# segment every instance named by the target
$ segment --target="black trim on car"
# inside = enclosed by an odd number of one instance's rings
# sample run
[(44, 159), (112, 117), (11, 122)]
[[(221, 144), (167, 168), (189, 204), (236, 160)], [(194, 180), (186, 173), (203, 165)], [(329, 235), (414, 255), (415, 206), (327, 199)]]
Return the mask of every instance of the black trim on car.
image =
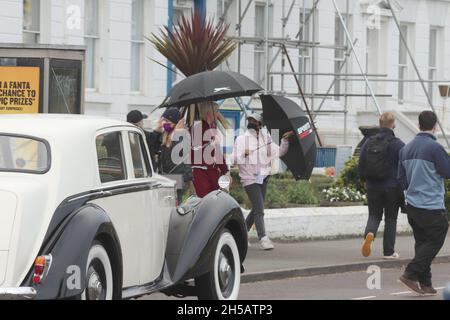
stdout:
[(118, 195), (154, 189), (161, 188), (163, 187), (163, 185), (154, 181), (134, 183), (124, 185), (112, 186), (90, 191), (80, 193), (69, 197), (62, 201), (55, 211), (50, 222), (46, 235), (45, 234), (42, 249), (55, 232), (56, 232), (66, 219), (68, 217), (75, 211), (90, 201), (97, 199)]
[[(44, 255), (50, 253), (56, 245), (67, 227), (79, 213), (88, 207), (96, 208), (101, 211), (103, 209), (92, 203), (87, 203), (93, 200), (112, 196), (161, 188), (169, 188), (156, 181), (147, 181), (145, 182), (139, 182), (122, 185), (112, 186), (80, 193), (69, 197), (62, 201), (55, 211), (50, 222), (39, 252), (39, 255)], [(28, 273), (27, 277), (25, 278), (24, 283), (31, 284), (33, 268), (31, 268)]]
[(38, 174), (42, 175), (47, 173), (51, 169), (52, 159), (51, 154), (52, 156), (50, 145), (48, 141), (42, 138), (40, 138), (33, 136), (19, 134), (15, 134), (7, 133), (0, 132), (0, 136), (4, 136), (8, 137), (19, 138), (34, 140), (42, 143), (46, 146), (47, 154), (47, 165), (46, 170), (42, 171), (32, 170), (7, 169), (4, 169), (0, 168), (0, 172), (12, 172), (21, 173)]

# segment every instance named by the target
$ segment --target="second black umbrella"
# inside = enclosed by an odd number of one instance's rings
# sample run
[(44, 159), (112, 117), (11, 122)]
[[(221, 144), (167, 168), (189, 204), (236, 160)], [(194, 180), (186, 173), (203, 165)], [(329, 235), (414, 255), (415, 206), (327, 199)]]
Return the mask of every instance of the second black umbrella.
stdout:
[(160, 106), (161, 108), (168, 107), (181, 107), (196, 103), (207, 101), (213, 101), (242, 96), (250, 96), (262, 90), (260, 86), (250, 79), (243, 75), (235, 72), (215, 71), (206, 71), (191, 76), (182, 80), (173, 87), (164, 101)]

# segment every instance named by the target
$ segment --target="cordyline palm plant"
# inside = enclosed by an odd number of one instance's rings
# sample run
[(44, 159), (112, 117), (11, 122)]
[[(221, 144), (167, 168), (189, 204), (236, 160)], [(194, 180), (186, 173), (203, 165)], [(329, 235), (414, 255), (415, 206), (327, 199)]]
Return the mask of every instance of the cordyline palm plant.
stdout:
[(209, 70), (213, 70), (223, 62), (234, 50), (237, 46), (229, 39), (224, 39), (229, 26), (221, 24), (216, 26), (213, 19), (206, 20), (198, 10), (191, 13), (191, 18), (190, 20), (183, 16), (175, 23), (172, 31), (166, 26), (160, 29), (160, 35), (152, 34), (149, 40), (161, 54), (174, 64), (176, 68), (182, 72), (185, 76), (189, 76), (201, 72)]
[[(215, 26), (213, 18), (206, 21), (199, 10), (192, 12), (190, 20), (183, 16), (175, 23), (172, 31), (166, 26), (160, 29), (160, 35), (152, 34), (148, 40), (153, 44), (158, 51), (170, 61), (187, 77), (191, 75), (205, 71), (213, 70), (221, 64), (236, 48), (236, 44), (229, 39), (225, 38), (229, 25), (219, 24)], [(190, 108), (185, 108), (183, 113), (187, 112), (188, 123), (191, 127), (197, 113), (193, 104)], [(230, 126), (226, 119), (220, 113), (217, 118), (226, 130)]]

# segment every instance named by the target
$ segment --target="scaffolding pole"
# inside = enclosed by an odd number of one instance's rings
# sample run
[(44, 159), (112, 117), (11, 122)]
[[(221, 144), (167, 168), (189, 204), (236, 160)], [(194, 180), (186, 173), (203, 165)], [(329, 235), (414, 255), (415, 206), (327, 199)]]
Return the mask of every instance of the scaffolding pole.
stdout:
[[(348, 58), (350, 57), (351, 51), (352, 50), (348, 50), (345, 54), (345, 56), (344, 60), (340, 66), (339, 65), (339, 70), (340, 72), (347, 63)], [(334, 86), (338, 78), (336, 76), (330, 85), (326, 93), (327, 95), (330, 93)], [(316, 111), (320, 111), (326, 99), (325, 95)], [(358, 41), (358, 39), (355, 39), (353, 43), (355, 46)], [(314, 118), (315, 120), (315, 117)]]
[[(297, 34), (293, 40), (286, 33), (286, 27), (296, 4), (296, 0), (290, 0), (288, 9), (286, 14), (287, 1), (283, 0), (282, 6), (282, 38), (277, 38), (270, 35), (269, 10), (271, 0), (265, 0), (265, 28), (263, 37), (243, 37), (241, 32), (243, 20), (254, 0), (248, 0), (242, 13), (242, 0), (238, 0), (239, 19), (235, 27), (238, 36), (228, 36), (227, 38), (238, 43), (238, 71), (240, 72), (242, 63), (241, 58), (242, 52), (241, 48), (242, 44), (264, 45), (265, 63), (263, 77), (258, 82), (265, 87), (264, 93), (274, 92), (270, 85), (270, 75), (281, 75), (281, 95), (296, 96), (301, 98), (311, 120), (312, 124), (317, 132), (314, 122), (316, 115), (320, 113), (326, 99), (331, 96), (330, 92), (337, 80), (346, 82), (344, 94), (338, 96), (345, 96), (344, 110), (329, 111), (326, 113), (344, 113), (344, 143), (347, 139), (347, 129), (348, 97), (365, 96), (357, 94), (348, 94), (347, 81), (359, 81), (358, 76), (363, 77), (367, 87), (371, 88), (367, 77), (380, 77), (386, 75), (367, 74), (360, 68), (361, 74), (351, 74), (347, 71), (340, 74), (327, 74), (327, 76), (334, 76), (334, 80), (326, 94), (319, 94), (315, 92), (316, 77), (326, 74), (316, 72), (316, 57), (318, 49), (324, 49), (341, 50), (346, 52), (346, 60), (353, 51), (359, 65), (360, 64), (347, 27), (349, 12), (348, 0), (346, 11), (347, 22), (345, 22), (334, 0), (333, 1), (346, 33), (346, 38), (351, 47), (334, 44), (324, 44), (316, 41), (316, 18), (319, 0), (314, 0), (307, 16), (306, 13), (306, 0), (303, 0), (303, 17)], [(306, 65), (302, 62), (303, 72), (295, 72), (293, 65), (288, 52), (288, 48), (310, 50), (309, 54), (310, 60), (310, 73), (307, 72)], [(287, 94), (284, 89), (286, 75), (293, 75), (299, 90), (298, 94)], [(305, 84), (309, 75), (311, 94), (304, 93), (297, 76), (302, 76)], [(223, 12), (219, 23), (224, 23), (233, 0), (226, 3), (222, 2)], [(311, 20), (311, 28), (312, 39), (304, 36), (297, 40)], [(240, 99), (236, 101), (243, 110), (248, 110), (250, 104), (254, 97), (250, 97), (247, 105)], [(281, 53), (281, 72), (271, 70)], [(322, 99), (318, 112), (314, 112), (315, 99)], [(292, 72), (285, 72), (285, 57), (287, 57)], [(376, 99), (376, 95), (371, 90), (371, 96), (379, 110)], [(271, 48), (278, 48), (277, 52), (271, 52)], [(310, 105), (306, 101), (306, 96), (310, 101)], [(319, 136), (317, 141), (322, 145)], [(341, 70), (347, 64), (342, 64)], [(228, 62), (226, 66), (230, 69)], [(306, 56), (301, 52), (302, 57)]]
[[(317, 6), (319, 2), (319, 0), (317, 0), (311, 11), (312, 19), (312, 41), (315, 42), (316, 40), (316, 14)], [(312, 48), (311, 51), (311, 71), (313, 74), (316, 73), (316, 58), (317, 48)], [(315, 79), (316, 79), (314, 75), (312, 75), (310, 80), (311, 80), (311, 90), (314, 94), (315, 88)], [(311, 97), (310, 102), (312, 111), (314, 111), (314, 104), (315, 102), (314, 97)], [(307, 0), (302, 0), (305, 1)]]
[[(344, 99), (344, 111), (345, 109), (344, 116), (344, 145), (347, 144), (347, 137), (348, 123), (347, 125), (348, 117), (348, 86), (349, 82), (348, 81), (349, 66), (346, 62), (345, 66), (345, 70), (344, 89), (345, 94)], [(346, 27), (348, 30), (349, 26), (349, 0), (346, 0)], [(350, 38), (346, 38), (345, 44), (348, 48), (348, 43), (354, 40), (350, 40)], [(362, 73), (364, 73), (365, 74), (366, 73), (362, 71)]]
[(265, 51), (264, 57), (265, 61), (265, 85), (264, 89), (266, 93), (269, 88), (269, 77), (268, 72), (270, 71), (269, 68), (269, 40), (268, 42), (270, 29), (269, 16), (270, 18), (269, 11), (269, 4), (270, 0), (266, 0), (265, 13), (265, 21), (266, 25), (265, 32), (265, 45), (264, 43)]
[[(296, 38), (298, 38), (300, 35), (304, 26), (307, 22), (309, 22), (310, 17), (311, 17), (313, 12), (317, 9), (317, 6), (320, 0), (315, 0), (315, 1), (312, 8), (310, 12), (303, 23), (301, 25), (298, 32), (295, 37)], [(303, 8), (304, 8), (303, 12), (305, 12), (305, 0), (303, 0)]]
[(345, 22), (342, 15), (336, 2), (336, 0), (332, 0), (334, 6), (339, 17), (341, 24), (344, 29), (347, 38), (349, 43), (350, 43), (353, 54), (366, 83), (367, 88), (368, 88), (376, 107), (379, 114), (381, 115), (382, 112), (374, 93), (374, 92), (370, 83), (368, 79), (365, 75), (365, 72), (363, 68), (352, 41), (351, 36), (349, 32)]
[[(319, 145), (319, 146), (323, 146), (320, 138), (316, 127), (310, 110), (306, 101), (306, 99), (303, 93), (303, 91), (299, 81), (296, 75), (294, 75), (294, 78), (297, 84), (299, 92), (302, 98), (306, 110), (311, 122), (311, 125), (316, 135)], [(289, 55), (286, 48), (284, 46), (283, 49), (288, 61), (291, 69), (294, 70), (294, 68)]]
[[(429, 93), (426, 87), (420, 72), (413, 56), (403, 33), (402, 32), (400, 24), (394, 9), (392, 8), (391, 0), (387, 0), (389, 7), (396, 25), (398, 29), (400, 34), (400, 38), (406, 49), (409, 57), (412, 63), (416, 73), (422, 86), (424, 92), (427, 98), (429, 104), (434, 113), (437, 114)], [(448, 148), (450, 149), (450, 144), (445, 132), (444, 128), (441, 122), (437, 116), (437, 121), (443, 136)]]
[[(241, 12), (241, 0), (239, 0), (238, 3), (238, 10), (239, 18), (238, 23), (237, 23), (235, 28), (238, 32), (238, 37), (242, 37), (242, 32), (241, 28), (243, 20), (247, 13), (253, 1), (254, 0), (248, 0), (247, 4), (244, 10), (244, 12)], [(238, 42), (238, 64), (237, 69), (239, 74), (241, 70), (241, 61), (240, 56), (241, 58), (242, 43)]]

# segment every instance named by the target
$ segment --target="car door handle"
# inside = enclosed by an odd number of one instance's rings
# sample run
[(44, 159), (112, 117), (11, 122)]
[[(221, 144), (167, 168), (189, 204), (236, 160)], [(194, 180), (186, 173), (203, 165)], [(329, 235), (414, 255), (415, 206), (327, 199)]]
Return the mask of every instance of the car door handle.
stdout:
[(158, 182), (155, 182), (151, 184), (151, 189), (155, 189), (161, 187), (162, 185), (162, 184)]

